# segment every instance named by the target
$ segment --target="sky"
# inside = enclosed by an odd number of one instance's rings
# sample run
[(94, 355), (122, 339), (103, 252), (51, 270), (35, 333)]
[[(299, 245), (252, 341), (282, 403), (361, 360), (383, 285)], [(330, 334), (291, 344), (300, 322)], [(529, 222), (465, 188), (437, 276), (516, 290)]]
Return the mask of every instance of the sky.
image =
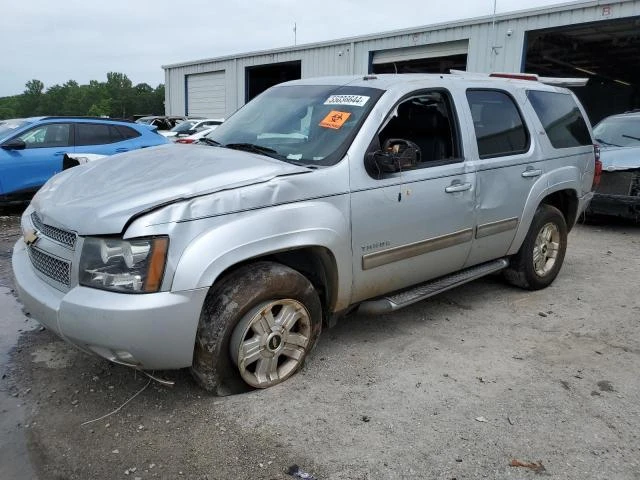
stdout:
[[(344, 0), (337, 1), (297, 0), (190, 0), (186, 2), (170, 0), (0, 0), (0, 97), (22, 93), (25, 83), (33, 78), (43, 81), (46, 88), (72, 79), (83, 85), (91, 80), (106, 81), (106, 73), (112, 71), (124, 73), (136, 84), (144, 82), (154, 87), (165, 81), (162, 65), (186, 61), (289, 46), (294, 44), (293, 25), (297, 24), (297, 44), (310, 43), (489, 15), (493, 14), (494, 0)], [(564, 0), (495, 0), (497, 14), (526, 9), (568, 3)]]

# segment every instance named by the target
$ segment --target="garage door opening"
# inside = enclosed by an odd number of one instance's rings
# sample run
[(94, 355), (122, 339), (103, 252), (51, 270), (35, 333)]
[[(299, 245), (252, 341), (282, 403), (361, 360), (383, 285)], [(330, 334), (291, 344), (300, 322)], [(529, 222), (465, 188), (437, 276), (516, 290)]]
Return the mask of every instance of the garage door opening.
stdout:
[(466, 71), (468, 46), (468, 40), (447, 42), (386, 50), (372, 52), (371, 57), (369, 73), (448, 73), (452, 69)]
[(226, 112), (225, 71), (218, 71), (205, 73), (187, 75), (185, 78), (186, 85), (185, 108), (185, 114), (192, 117), (207, 118), (221, 118), (225, 116)]
[(259, 66), (247, 67), (245, 72), (246, 92), (246, 103), (253, 98), (272, 86), (288, 81), (299, 79), (301, 78), (301, 61), (292, 61)]
[(573, 89), (585, 107), (593, 124), (609, 115), (640, 108), (640, 16), (618, 20), (611, 20), (573, 26), (531, 31), (526, 34), (525, 71), (547, 76), (589, 78), (588, 86)]

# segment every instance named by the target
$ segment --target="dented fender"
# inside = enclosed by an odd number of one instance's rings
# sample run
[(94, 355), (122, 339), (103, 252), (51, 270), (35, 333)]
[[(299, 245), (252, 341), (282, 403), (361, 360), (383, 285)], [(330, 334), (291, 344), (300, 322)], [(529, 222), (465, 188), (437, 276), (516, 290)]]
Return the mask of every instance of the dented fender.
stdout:
[(274, 253), (309, 247), (321, 247), (330, 251), (335, 261), (338, 295), (334, 309), (346, 308), (349, 302), (352, 275), (348, 208), (349, 202), (348, 195), (338, 195), (324, 199), (294, 203), (233, 214), (224, 216), (224, 221), (201, 233), (186, 246), (176, 265), (171, 290), (176, 291), (195, 289), (213, 285), (223, 272), (237, 264)]

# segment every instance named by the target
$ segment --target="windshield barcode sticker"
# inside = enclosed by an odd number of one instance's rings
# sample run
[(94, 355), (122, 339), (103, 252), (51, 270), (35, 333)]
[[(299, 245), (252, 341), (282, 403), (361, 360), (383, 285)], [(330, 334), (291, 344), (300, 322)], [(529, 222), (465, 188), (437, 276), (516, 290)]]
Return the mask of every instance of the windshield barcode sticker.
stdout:
[(353, 95), (331, 95), (324, 103), (324, 105), (344, 105), (357, 106), (361, 107), (365, 105), (369, 99), (369, 96)]

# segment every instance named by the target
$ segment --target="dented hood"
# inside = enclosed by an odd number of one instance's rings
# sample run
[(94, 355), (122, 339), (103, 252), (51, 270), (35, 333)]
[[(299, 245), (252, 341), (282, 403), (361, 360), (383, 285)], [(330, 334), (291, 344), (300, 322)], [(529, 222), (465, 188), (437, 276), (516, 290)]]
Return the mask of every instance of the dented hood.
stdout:
[(278, 176), (306, 173), (311, 170), (260, 155), (211, 146), (199, 146), (167, 145), (159, 147), (145, 149), (105, 158), (64, 171), (47, 182), (32, 200), (32, 205), (39, 213), (45, 223), (56, 224), (84, 235), (91, 234), (113, 234), (122, 232), (126, 224), (131, 217), (159, 206), (194, 197), (268, 181)]
[(601, 156), (600, 156), (604, 171), (614, 171), (636, 169), (640, 169), (640, 147), (612, 147), (602, 146), (601, 149)]

